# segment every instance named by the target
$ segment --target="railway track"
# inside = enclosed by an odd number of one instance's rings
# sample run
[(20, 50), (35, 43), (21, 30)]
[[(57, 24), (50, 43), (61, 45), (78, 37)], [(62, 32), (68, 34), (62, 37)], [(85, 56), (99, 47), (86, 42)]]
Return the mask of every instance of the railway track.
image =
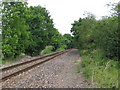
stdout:
[(20, 74), (21, 73), (26, 71), (37, 66), (46, 62), (53, 59), (54, 58), (63, 54), (71, 50), (72, 49), (68, 49), (68, 50), (63, 51), (51, 54), (38, 57), (34, 59), (32, 59), (28, 61), (21, 62), (10, 66), (2, 67), (0, 70), (2, 74), (1, 82), (2, 81), (4, 81), (10, 78)]

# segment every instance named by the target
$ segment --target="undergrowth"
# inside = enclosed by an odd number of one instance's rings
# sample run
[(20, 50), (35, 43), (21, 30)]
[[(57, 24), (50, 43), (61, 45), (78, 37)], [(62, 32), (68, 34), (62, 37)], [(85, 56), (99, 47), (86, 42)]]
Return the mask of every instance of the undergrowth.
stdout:
[(54, 47), (55, 46), (46, 46), (45, 49), (43, 49), (40, 53), (40, 55), (52, 54), (53, 53), (65, 50), (63, 47), (58, 48), (57, 50), (53, 51)]
[(52, 46), (46, 46), (45, 49), (43, 49), (40, 53), (40, 55), (43, 55), (52, 53), (54, 51), (52, 51), (54, 47)]
[(0, 65), (5, 64), (18, 61), (19, 60), (25, 56), (26, 55), (18, 55), (20, 56), (16, 56), (16, 58), (13, 57), (5, 59), (4, 60), (0, 59), (0, 64), (2, 64)]
[(79, 66), (78, 64), (77, 70), (79, 74), (81, 71), (84, 75), (85, 73), (85, 76), (88, 82), (92, 84), (93, 85), (97, 86), (99, 88), (118, 88), (118, 62), (117, 60), (105, 58), (101, 50), (99, 49), (95, 50), (94, 50), (90, 52), (86, 50), (81, 51), (80, 53), (82, 56), (82, 62)]

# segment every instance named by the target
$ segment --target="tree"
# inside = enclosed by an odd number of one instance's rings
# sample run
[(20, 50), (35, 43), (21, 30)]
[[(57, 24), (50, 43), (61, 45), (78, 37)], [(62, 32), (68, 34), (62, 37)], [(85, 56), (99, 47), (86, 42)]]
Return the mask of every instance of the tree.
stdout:
[(94, 37), (93, 39), (92, 32), (93, 32), (96, 21), (94, 17), (90, 15), (87, 15), (89, 16), (82, 19), (81, 17), (78, 21), (76, 21), (72, 24), (73, 26), (71, 29), (72, 34), (73, 32), (74, 38), (75, 40), (78, 48), (81, 49), (89, 48), (91, 43), (95, 42), (94, 41)]
[(30, 16), (27, 19), (27, 23), (28, 23), (30, 28), (29, 29), (30, 33), (31, 33), (29, 41), (29, 45), (27, 49), (26, 47), (25, 53), (27, 53), (29, 55), (39, 55), (39, 54), (41, 51), (42, 50), (48, 45), (52, 45), (56, 48), (55, 49), (58, 47), (59, 43), (58, 36), (56, 35), (59, 35), (59, 31), (58, 33), (57, 29), (54, 28), (53, 19), (52, 21), (50, 14), (49, 16), (49, 12), (46, 10), (47, 9), (40, 6), (36, 6), (32, 7), (32, 5), (29, 9), (29, 11), (27, 15)]
[(77, 44), (77, 47), (81, 50), (85, 49), (86, 50), (91, 50), (98, 49), (98, 48), (102, 50), (104, 54), (105, 57), (110, 58), (114, 58), (118, 56), (118, 52), (117, 52), (119, 45), (118, 47), (118, 43), (120, 40), (118, 37), (118, 22), (117, 18), (118, 19), (116, 15), (111, 16), (109, 17), (105, 17), (100, 20), (96, 20), (93, 16), (92, 18), (91, 15), (86, 16), (88, 17), (82, 18), (81, 18), (77, 21), (76, 21), (72, 24), (73, 26), (71, 30), (71, 31), (73, 34)]
[(19, 2), (3, 2), (3, 7), (2, 14), (3, 12), (2, 19), (2, 40), (3, 42), (2, 47), (3, 45), (2, 50), (2, 52), (4, 56), (4, 58), (12, 57), (16, 57), (16, 56), (21, 54), (23, 51), (24, 53), (25, 47), (27, 47), (27, 41), (29, 40), (27, 40), (29, 36), (29, 32), (27, 31), (29, 27), (28, 26), (26, 23), (26, 21), (24, 17), (25, 17), (26, 7), (27, 3)]

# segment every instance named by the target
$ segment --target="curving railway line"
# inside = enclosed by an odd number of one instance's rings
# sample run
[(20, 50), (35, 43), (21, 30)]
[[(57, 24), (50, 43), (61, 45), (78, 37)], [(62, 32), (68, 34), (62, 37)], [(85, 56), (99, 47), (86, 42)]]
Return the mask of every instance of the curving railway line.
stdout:
[(63, 51), (51, 54), (42, 56), (32, 59), (31, 60), (22, 62), (9, 66), (2, 67), (0, 70), (2, 74), (1, 82), (2, 81), (4, 81), (19, 74), (28, 70), (35, 67), (48, 61), (53, 59), (54, 58), (63, 54), (72, 50), (70, 49)]

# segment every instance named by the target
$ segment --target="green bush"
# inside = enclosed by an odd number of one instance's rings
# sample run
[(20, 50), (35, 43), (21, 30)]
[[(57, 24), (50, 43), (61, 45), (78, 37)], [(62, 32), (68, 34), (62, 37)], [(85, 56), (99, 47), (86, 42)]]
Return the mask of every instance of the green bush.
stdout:
[(58, 47), (56, 51), (61, 51), (65, 50), (67, 46), (65, 45), (61, 45), (59, 49)]
[(63, 48), (59, 48), (55, 51), (62, 51), (66, 49)]
[(40, 55), (43, 55), (52, 53), (52, 50), (55, 48), (52, 46), (46, 46), (45, 49), (40, 52)]

